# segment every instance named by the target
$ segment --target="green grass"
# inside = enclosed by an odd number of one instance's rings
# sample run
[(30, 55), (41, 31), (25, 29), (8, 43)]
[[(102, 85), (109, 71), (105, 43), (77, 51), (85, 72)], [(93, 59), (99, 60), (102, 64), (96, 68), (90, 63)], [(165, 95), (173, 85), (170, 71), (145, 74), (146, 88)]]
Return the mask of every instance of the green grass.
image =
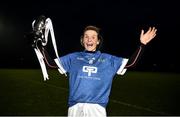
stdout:
[[(46, 81), (43, 81), (42, 73), (40, 69), (0, 69), (0, 115), (27, 115), (31, 116), (36, 115), (46, 116), (67, 115), (67, 111), (68, 85), (68, 79), (64, 75), (60, 75), (57, 70), (49, 70), (49, 74), (50, 80)], [(108, 115), (118, 115), (122, 116), (127, 115), (180, 115), (180, 108), (178, 107), (180, 103), (180, 92), (179, 94), (180, 86), (180, 74), (169, 73), (147, 72), (135, 72), (129, 71), (123, 76), (116, 76), (113, 82), (112, 90), (109, 103), (107, 109)]]

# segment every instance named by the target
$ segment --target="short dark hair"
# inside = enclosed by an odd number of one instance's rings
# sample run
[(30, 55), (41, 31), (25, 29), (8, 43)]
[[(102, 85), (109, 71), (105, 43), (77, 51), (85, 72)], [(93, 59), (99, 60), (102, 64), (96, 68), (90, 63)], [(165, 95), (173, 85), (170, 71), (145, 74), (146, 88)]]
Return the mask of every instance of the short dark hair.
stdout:
[(97, 34), (98, 38), (99, 42), (100, 42), (98, 46), (97, 45), (97, 49), (100, 49), (102, 45), (103, 39), (100, 33), (100, 28), (99, 28), (95, 26), (89, 25), (90, 26), (86, 26), (84, 29), (83, 34), (80, 39), (81, 44), (83, 47), (82, 39), (83, 41), (84, 34), (87, 30), (91, 30), (96, 31), (98, 35)]
[(86, 26), (83, 33), (84, 33), (88, 30), (93, 30), (97, 32), (99, 35), (100, 31), (100, 28), (99, 28), (95, 26), (89, 25), (90, 26)]

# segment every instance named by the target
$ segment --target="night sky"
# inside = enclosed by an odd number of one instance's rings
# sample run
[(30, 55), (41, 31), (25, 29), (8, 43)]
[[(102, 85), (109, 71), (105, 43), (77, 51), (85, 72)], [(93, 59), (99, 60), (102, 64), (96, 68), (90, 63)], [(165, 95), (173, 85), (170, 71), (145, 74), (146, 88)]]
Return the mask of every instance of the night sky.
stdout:
[(104, 42), (101, 51), (112, 54), (117, 56), (128, 57), (135, 51), (139, 44), (139, 37), (141, 29), (147, 30), (149, 26), (155, 26), (157, 29), (157, 36), (146, 47), (146, 49), (136, 69), (137, 70), (149, 70), (171, 72), (179, 72), (180, 58), (178, 54), (180, 49), (179, 41), (180, 13), (179, 14), (180, 9), (178, 1), (150, 0), (151, 1), (141, 0), (136, 1), (134, 0), (102, 1), (104, 0), (76, 1), (61, 0), (57, 2), (51, 1), (26, 1), (19, 3), (0, 3), (0, 55), (1, 53), (0, 62), (0, 68), (40, 68), (37, 58), (26, 37), (26, 34), (32, 30), (31, 24), (34, 19), (41, 15), (51, 18), (54, 28), (58, 49), (59, 55), (62, 56), (69, 53), (82, 50), (80, 43), (80, 37), (85, 26), (90, 25), (98, 26), (101, 30), (101, 34), (104, 38)]

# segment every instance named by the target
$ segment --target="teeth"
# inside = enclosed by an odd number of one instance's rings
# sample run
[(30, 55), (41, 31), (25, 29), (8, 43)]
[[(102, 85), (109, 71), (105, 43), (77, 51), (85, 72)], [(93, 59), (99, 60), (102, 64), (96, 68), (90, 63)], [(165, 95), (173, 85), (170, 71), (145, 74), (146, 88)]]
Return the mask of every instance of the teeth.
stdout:
[(93, 44), (87, 44), (87, 46), (93, 46)]

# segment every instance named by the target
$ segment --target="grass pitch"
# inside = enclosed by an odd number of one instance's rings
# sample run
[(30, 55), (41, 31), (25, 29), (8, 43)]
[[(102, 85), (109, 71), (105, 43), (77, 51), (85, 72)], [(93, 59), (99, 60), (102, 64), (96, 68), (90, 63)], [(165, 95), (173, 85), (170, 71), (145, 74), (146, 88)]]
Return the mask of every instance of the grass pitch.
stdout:
[[(68, 83), (68, 79), (64, 75), (60, 75), (57, 70), (49, 70), (49, 74), (50, 80), (46, 81), (43, 81), (42, 73), (40, 69), (0, 69), (0, 115), (12, 116), (63, 116), (67, 115)], [(115, 76), (110, 97), (109, 103), (107, 107), (107, 114), (110, 116), (130, 116), (135, 115), (133, 116), (165, 115), (169, 115), (171, 116), (176, 115), (180, 115), (180, 107), (179, 109), (180, 101), (180, 92), (179, 94), (180, 86), (180, 74), (170, 73), (148, 72), (135, 72), (129, 71), (123, 76)]]

